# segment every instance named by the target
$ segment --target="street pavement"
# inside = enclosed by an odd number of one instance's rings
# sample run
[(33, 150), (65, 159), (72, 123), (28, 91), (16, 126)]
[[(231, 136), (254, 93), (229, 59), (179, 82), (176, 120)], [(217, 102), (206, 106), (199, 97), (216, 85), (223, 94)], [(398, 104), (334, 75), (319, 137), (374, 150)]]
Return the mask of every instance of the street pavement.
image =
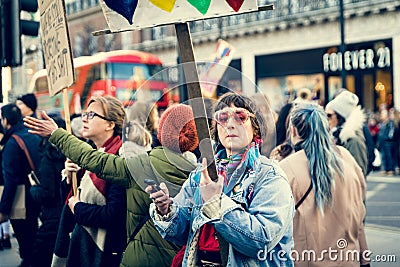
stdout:
[[(395, 176), (391, 177), (385, 176), (375, 173), (368, 176), (367, 183), (367, 202), (366, 233), (369, 250), (373, 253), (370, 257), (372, 261), (371, 264), (372, 267), (396, 267), (400, 266), (400, 176)], [(12, 238), (12, 249), (0, 251), (0, 267), (15, 267), (19, 265), (20, 261), (18, 254), (18, 246), (15, 237)]]
[[(369, 248), (373, 254), (371, 258), (372, 259), (371, 266), (388, 267), (400, 266), (400, 176), (385, 176), (378, 173), (372, 173), (367, 178), (367, 199), (366, 204), (367, 208), (366, 225), (366, 235)], [(379, 259), (385, 260), (387, 261), (378, 261)]]
[(391, 177), (387, 176), (371, 175), (367, 177), (367, 223), (377, 225), (392, 227), (398, 227), (400, 230), (400, 176), (395, 176)]
[(20, 264), (20, 260), (18, 252), (18, 245), (15, 237), (12, 237), (11, 240), (12, 247), (11, 249), (7, 249), (0, 251), (0, 267), (15, 267), (19, 265)]

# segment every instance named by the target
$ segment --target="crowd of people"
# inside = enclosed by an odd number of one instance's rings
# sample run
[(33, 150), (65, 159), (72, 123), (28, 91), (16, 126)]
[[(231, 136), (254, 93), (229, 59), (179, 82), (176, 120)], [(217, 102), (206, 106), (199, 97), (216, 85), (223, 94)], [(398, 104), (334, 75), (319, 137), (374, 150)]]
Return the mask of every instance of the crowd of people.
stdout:
[[(393, 174), (397, 163), (390, 155), (398, 147), (397, 128), (390, 112), (381, 112), (382, 123), (367, 121), (356, 95), (343, 89), (324, 108), (313, 102), (306, 89), (301, 89), (296, 99), (284, 106), (277, 116), (271, 109), (267, 97), (261, 94), (251, 98), (234, 92), (223, 94), (213, 105), (210, 131), (218, 177), (210, 177), (207, 168), (209, 163), (201, 156), (197, 131), (194, 118), (192, 108), (184, 103), (171, 105), (159, 116), (155, 103), (136, 102), (130, 107), (124, 108), (119, 100), (111, 96), (93, 97), (83, 113), (72, 119), (72, 134), (68, 133), (61, 117), (43, 112), (36, 117), (37, 100), (33, 94), (24, 95), (15, 102), (1, 107), (1, 121), (4, 135), (1, 140), (2, 152), (2, 172), (4, 188), (0, 203), (0, 244), (8, 245), (10, 221), (18, 243), (22, 266), (268, 266), (369, 266), (369, 258), (362, 257), (368, 249), (364, 231), (366, 184), (366, 175), (372, 170), (377, 148), (382, 152), (385, 175)], [(26, 212), (23, 218), (13, 218), (12, 207), (18, 185), (24, 185)], [(347, 246), (341, 249), (356, 251), (360, 257), (340, 260), (324, 252), (329, 249), (338, 249), (339, 240), (345, 240)], [(316, 258), (307, 258), (303, 251), (314, 251)], [(23, 140), (26, 148), (21, 147), (15, 135)]]

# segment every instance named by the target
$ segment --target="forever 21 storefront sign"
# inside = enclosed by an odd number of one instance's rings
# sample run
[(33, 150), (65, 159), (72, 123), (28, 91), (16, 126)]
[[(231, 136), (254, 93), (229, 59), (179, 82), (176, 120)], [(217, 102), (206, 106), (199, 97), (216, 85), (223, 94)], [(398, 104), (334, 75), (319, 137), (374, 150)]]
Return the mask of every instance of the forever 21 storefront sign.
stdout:
[(346, 71), (362, 69), (371, 69), (375, 67), (382, 68), (390, 67), (391, 64), (390, 59), (390, 47), (381, 47), (376, 50), (372, 49), (363, 49), (359, 50), (345, 51), (343, 58), (341, 52), (335, 53), (325, 53), (323, 56), (323, 67), (325, 72), (330, 72), (341, 71), (343, 67)]

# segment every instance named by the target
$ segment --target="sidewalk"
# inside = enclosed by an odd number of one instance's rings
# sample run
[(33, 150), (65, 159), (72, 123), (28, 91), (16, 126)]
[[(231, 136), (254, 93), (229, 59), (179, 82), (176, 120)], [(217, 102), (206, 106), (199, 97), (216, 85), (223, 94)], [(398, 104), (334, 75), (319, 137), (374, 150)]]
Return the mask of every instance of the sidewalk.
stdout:
[[(396, 267), (400, 265), (400, 228), (393, 228), (371, 225), (367, 225), (365, 229), (369, 250), (373, 253), (371, 256), (371, 267)], [(380, 258), (383, 261), (379, 261)], [(383, 262), (385, 260), (388, 262)]]
[(18, 252), (18, 246), (17, 241), (15, 237), (12, 237), (11, 240), (12, 248), (10, 249), (5, 249), (1, 251), (0, 252), (0, 267), (15, 267), (19, 265), (20, 264), (20, 260)]
[[(396, 228), (384, 228), (380, 226), (368, 225), (366, 227), (366, 234), (369, 248), (372, 253), (371, 258), (373, 262), (371, 262), (371, 267), (395, 267), (399, 266), (400, 262), (400, 229)], [(0, 267), (15, 267), (19, 265), (20, 261), (18, 254), (17, 243), (15, 238), (12, 238), (12, 249), (0, 251)], [(378, 262), (374, 259), (387, 259), (396, 257), (390, 261), (392, 262)]]

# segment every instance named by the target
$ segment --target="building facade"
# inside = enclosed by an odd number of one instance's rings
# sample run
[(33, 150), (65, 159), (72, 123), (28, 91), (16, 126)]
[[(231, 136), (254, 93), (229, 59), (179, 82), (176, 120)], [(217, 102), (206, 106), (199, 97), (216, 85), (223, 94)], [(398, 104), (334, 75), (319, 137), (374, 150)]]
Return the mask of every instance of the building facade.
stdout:
[[(367, 111), (376, 111), (383, 105), (400, 109), (400, 60), (396, 60), (396, 54), (400, 54), (400, 1), (378, 0), (344, 0), (344, 21), (345, 51), (342, 56), (340, 48), (339, 0), (281, 0), (279, 1), (258, 1), (259, 5), (274, 4), (276, 10), (190, 22), (190, 26), (196, 61), (210, 60), (210, 55), (214, 49), (218, 38), (226, 40), (236, 49), (231, 66), (242, 74), (226, 78), (234, 88), (251, 95), (259, 89), (271, 98), (274, 108), (278, 110), (285, 101), (285, 97), (304, 87), (311, 89), (315, 98), (322, 104), (327, 102), (334, 94), (336, 90), (343, 87), (340, 70), (344, 69), (346, 74), (346, 87), (358, 95), (361, 103)], [(92, 36), (91, 32), (108, 28), (97, 0), (71, 0), (66, 2), (69, 29), (74, 56), (89, 55), (99, 51), (107, 51), (117, 49), (137, 49), (151, 52), (159, 56), (166, 66), (176, 66), (178, 57), (177, 42), (173, 25), (122, 33), (105, 35), (98, 37)], [(243, 77), (253, 82), (243, 82)]]

